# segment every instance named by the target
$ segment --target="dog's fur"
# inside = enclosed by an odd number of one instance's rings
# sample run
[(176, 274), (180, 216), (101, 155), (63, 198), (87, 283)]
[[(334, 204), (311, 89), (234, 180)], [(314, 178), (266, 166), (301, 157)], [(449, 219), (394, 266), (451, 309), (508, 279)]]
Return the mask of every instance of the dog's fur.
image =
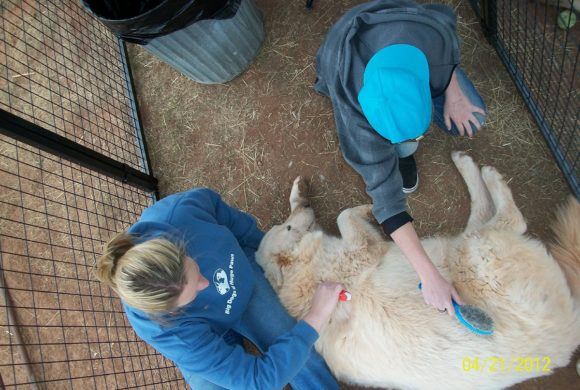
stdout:
[[(580, 340), (580, 204), (573, 198), (558, 215), (555, 230), (558, 242), (548, 251), (542, 243), (525, 235), (526, 224), (505, 181), (493, 167), (483, 167), (480, 171), (469, 156), (456, 152), (451, 156), (467, 185), (471, 198), (471, 213), (465, 231), (457, 237), (436, 237), (422, 240), (422, 244), (443, 276), (452, 281), (464, 301), (482, 308), (494, 319), (495, 331), (492, 336), (479, 336), (469, 332), (454, 319), (425, 304), (418, 288), (418, 277), (400, 250), (386, 239), (372, 221), (369, 205), (344, 210), (337, 219), (342, 238), (328, 236), (316, 225), (314, 213), (308, 202), (304, 181), (297, 177), (290, 195), (291, 215), (283, 225), (274, 226), (263, 239), (256, 257), (287, 310), (296, 318), (302, 318), (310, 309), (310, 300), (319, 281), (341, 282), (353, 294), (350, 302), (340, 303), (315, 345), (339, 380), (360, 385), (409, 389), (446, 389), (503, 388), (530, 378), (548, 374), (542, 371), (549, 357), (551, 369), (567, 365)], [(517, 358), (539, 358), (540, 365), (529, 372), (518, 367)], [(480, 365), (487, 364), (481, 372), (465, 371), (462, 365), (464, 358), (479, 359)], [(502, 358), (505, 364), (492, 367), (491, 357)]]

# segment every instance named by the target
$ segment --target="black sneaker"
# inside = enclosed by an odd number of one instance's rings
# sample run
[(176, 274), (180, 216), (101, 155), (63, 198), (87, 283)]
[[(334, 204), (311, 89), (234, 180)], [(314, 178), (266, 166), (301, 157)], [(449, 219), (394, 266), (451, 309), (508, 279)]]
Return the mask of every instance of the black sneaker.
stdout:
[(413, 155), (403, 158), (399, 158), (399, 170), (401, 174), (403, 182), (403, 187), (402, 189), (404, 193), (409, 194), (415, 191), (418, 187), (419, 178), (418, 176), (416, 162)]

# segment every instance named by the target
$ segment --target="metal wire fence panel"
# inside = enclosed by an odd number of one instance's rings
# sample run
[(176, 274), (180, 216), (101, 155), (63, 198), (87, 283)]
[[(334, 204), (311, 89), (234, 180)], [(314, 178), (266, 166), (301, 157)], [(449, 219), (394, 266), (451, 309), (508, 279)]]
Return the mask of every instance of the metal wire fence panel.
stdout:
[(525, 0), (483, 0), (472, 2), (476, 11), (482, 18), (484, 28), (519, 89), (523, 97), (535, 118), (569, 184), (576, 196), (580, 198), (580, 165), (579, 161), (580, 151), (579, 117), (580, 111), (578, 66), (580, 37), (580, 25), (576, 22), (578, 15), (571, 0), (539, 0), (532, 2)]
[(1, 0), (0, 8), (0, 108), (139, 170), (147, 170), (140, 142), (136, 112), (133, 108), (133, 98), (122, 55), (123, 48), (115, 37), (102, 25), (85, 12), (76, 0), (64, 1), (56, 0)]
[(184, 388), (184, 383), (178, 370), (135, 335), (123, 312), (120, 300), (91, 276), (92, 267), (104, 242), (113, 234), (126, 228), (154, 200), (150, 194), (5, 136), (0, 137), (0, 388), (67, 389)]

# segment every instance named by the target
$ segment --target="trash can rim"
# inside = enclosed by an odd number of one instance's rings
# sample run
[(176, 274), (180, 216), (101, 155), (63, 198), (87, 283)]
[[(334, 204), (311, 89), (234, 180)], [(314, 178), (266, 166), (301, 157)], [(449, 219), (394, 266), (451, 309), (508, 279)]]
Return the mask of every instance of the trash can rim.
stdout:
[(172, 0), (162, 0), (159, 4), (147, 11), (138, 15), (127, 18), (119, 19), (112, 19), (102, 16), (98, 14), (89, 6), (88, 2), (89, 0), (81, 0), (86, 9), (91, 13), (104, 22), (115, 22), (130, 21), (134, 21), (139, 19), (155, 11), (164, 4)]

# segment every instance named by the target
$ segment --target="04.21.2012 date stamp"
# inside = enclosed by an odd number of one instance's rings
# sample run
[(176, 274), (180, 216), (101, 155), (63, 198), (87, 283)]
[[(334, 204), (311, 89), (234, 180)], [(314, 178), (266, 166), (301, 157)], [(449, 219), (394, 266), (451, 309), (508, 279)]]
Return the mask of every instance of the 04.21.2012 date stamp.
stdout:
[(540, 372), (551, 373), (551, 358), (547, 356), (540, 357), (538, 356), (512, 356), (508, 357), (494, 356), (483, 357), (475, 356), (467, 356), (462, 359), (462, 369), (467, 372), (493, 373), (522, 372)]

